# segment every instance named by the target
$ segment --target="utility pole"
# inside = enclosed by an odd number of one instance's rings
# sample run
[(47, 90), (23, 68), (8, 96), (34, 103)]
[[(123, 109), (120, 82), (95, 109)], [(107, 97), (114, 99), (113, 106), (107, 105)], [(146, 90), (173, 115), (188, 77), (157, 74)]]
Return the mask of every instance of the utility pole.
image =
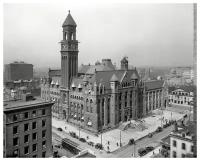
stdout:
[(122, 144), (121, 141), (121, 129), (120, 131), (120, 148)]

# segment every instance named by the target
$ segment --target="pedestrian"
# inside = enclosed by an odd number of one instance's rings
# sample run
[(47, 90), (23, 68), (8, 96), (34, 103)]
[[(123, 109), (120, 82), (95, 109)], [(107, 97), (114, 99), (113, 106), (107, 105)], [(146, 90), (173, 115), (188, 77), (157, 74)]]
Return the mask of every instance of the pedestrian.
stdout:
[(110, 144), (109, 140), (108, 142), (108, 146)]
[(118, 142), (117, 141), (117, 146), (119, 146)]

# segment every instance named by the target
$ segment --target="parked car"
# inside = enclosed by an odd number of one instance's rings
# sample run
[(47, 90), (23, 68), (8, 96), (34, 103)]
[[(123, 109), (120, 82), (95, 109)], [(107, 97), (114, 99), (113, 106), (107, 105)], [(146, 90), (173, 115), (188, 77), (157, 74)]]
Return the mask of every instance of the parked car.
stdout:
[(86, 142), (86, 140), (87, 139), (83, 138), (78, 139), (82, 142)]
[(154, 135), (151, 133), (149, 133), (148, 136), (150, 138)]
[(63, 129), (59, 127), (59, 128), (56, 129), (59, 131), (63, 131)]
[(132, 137), (132, 139), (130, 139), (128, 144), (131, 145), (135, 143), (135, 141)]
[(162, 130), (163, 129), (159, 126), (156, 130), (156, 132), (161, 132)]
[(102, 144), (98, 143), (95, 145), (96, 150), (97, 149), (101, 149), (102, 151), (103, 147)]
[(147, 154), (147, 152), (144, 148), (140, 148), (138, 151), (139, 156), (145, 156), (143, 155)]
[(94, 146), (94, 142), (90, 141), (89, 143), (88, 141), (88, 145)]
[(153, 146), (148, 146), (144, 149), (148, 152), (149, 152), (155, 149), (154, 148)]
[(69, 132), (70, 136), (73, 136), (71, 137), (76, 138), (76, 133), (74, 132)]
[(59, 148), (61, 148), (61, 145), (56, 145), (58, 144), (54, 145), (54, 147)]

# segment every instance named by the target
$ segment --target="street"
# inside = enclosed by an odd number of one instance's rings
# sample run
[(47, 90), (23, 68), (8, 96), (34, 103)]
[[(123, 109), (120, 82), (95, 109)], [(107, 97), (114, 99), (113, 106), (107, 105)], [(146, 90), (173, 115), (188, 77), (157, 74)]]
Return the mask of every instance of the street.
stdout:
[[(137, 149), (143, 148), (147, 146), (155, 146), (153, 147), (160, 145), (160, 143), (161, 139), (169, 135), (173, 129), (174, 128), (173, 125), (164, 129), (163, 130), (162, 132), (154, 134), (152, 138), (148, 138), (148, 137), (138, 141), (136, 141), (136, 147), (135, 151), (136, 157), (139, 157), (137, 151), (139, 150)], [(124, 149), (124, 148), (118, 150), (112, 153), (113, 155), (113, 156), (121, 158), (128, 158), (132, 157), (132, 155), (134, 151), (134, 145), (131, 145)]]

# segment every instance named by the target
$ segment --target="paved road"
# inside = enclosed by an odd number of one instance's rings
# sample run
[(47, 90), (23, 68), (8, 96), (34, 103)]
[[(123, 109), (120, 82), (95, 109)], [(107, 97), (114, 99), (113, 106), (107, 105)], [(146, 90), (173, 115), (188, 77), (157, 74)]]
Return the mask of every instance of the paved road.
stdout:
[(73, 138), (68, 134), (64, 131), (61, 132), (56, 129), (58, 128), (52, 127), (52, 134), (56, 136), (57, 137), (59, 136), (61, 138), (67, 138), (79, 144), (79, 147), (84, 150), (87, 149), (89, 149), (93, 151), (98, 158), (104, 158), (115, 157), (111, 154), (113, 153), (108, 153), (104, 151), (99, 151), (101, 150), (95, 149), (96, 148), (90, 146), (86, 143), (81, 142), (78, 140), (74, 138)]
[[(169, 135), (170, 133), (173, 129), (174, 128), (173, 125), (164, 129), (163, 130), (162, 132), (154, 134), (152, 138), (148, 138), (148, 137), (138, 141), (136, 141), (135, 151), (136, 157), (139, 157), (137, 152), (139, 148), (143, 148), (147, 146), (155, 146), (153, 147), (160, 145), (160, 143), (161, 139)], [(130, 145), (132, 146), (129, 146), (123, 149), (123, 148), (116, 151), (112, 153), (115, 157), (122, 158), (128, 158), (132, 157), (132, 155), (134, 151), (134, 145)]]

